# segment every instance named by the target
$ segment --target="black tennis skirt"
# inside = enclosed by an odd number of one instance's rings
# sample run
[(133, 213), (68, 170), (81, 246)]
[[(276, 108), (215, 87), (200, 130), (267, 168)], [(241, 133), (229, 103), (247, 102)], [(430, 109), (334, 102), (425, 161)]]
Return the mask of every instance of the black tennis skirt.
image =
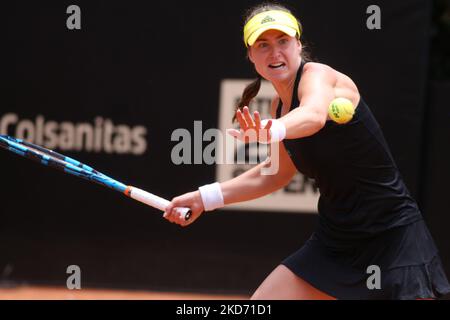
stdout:
[(438, 298), (450, 292), (450, 286), (446, 277), (437, 249), (424, 220), (420, 220), (411, 224), (391, 229), (368, 239), (361, 240), (349, 247), (330, 246), (320, 239), (317, 233), (313, 234), (303, 247), (281, 262), (297, 275), (319, 290), (338, 299), (405, 299)]

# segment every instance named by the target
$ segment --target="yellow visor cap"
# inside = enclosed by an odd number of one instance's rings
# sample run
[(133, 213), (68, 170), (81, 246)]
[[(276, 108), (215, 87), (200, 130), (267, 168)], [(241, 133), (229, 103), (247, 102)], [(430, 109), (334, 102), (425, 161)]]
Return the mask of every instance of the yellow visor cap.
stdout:
[(301, 32), (297, 21), (295, 17), (291, 14), (287, 12), (278, 10), (273, 10), (260, 13), (256, 15), (248, 21), (244, 27), (244, 41), (246, 46), (252, 46), (262, 33), (266, 31), (275, 29), (287, 34), (292, 37), (296, 35), (300, 37)]

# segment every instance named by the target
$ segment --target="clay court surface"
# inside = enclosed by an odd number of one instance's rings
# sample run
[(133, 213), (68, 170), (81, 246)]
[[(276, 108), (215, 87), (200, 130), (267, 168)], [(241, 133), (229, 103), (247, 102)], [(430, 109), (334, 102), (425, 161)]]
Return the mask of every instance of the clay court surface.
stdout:
[(33, 287), (23, 286), (25, 287), (3, 288), (0, 289), (0, 300), (247, 300), (249, 297), (241, 295), (225, 295), (188, 293), (161, 292), (143, 291), (117, 290), (90, 289), (70, 290), (60, 287)]

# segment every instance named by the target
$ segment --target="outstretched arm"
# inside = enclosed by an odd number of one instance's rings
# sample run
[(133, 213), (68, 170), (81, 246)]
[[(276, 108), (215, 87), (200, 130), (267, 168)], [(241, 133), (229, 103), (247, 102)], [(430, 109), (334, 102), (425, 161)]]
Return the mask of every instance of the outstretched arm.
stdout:
[[(279, 143), (277, 148), (272, 149), (272, 156), (264, 162), (257, 165), (240, 175), (232, 179), (220, 183), (220, 189), (224, 205), (251, 200), (271, 193), (282, 187), (288, 183), (296, 172), (296, 168), (286, 151), (283, 144)], [(205, 209), (200, 192), (197, 190), (172, 199), (171, 203), (166, 209), (165, 218), (172, 222), (185, 226), (196, 220), (202, 213)], [(187, 207), (191, 208), (192, 213), (190, 221), (183, 221), (176, 213), (175, 207)], [(262, 174), (262, 170), (268, 167), (276, 168), (275, 172), (269, 172), (272, 174)], [(272, 103), (272, 116), (275, 117), (276, 99)]]
[(286, 128), (286, 139), (294, 139), (313, 135), (317, 132), (325, 125), (328, 114), (328, 106), (335, 97), (334, 89), (336, 84), (337, 79), (336, 72), (328, 66), (310, 63), (306, 65), (298, 90), (298, 94), (301, 105), (288, 113), (279, 119)]
[[(283, 146), (280, 144), (280, 151), (278, 171), (274, 174), (270, 175), (261, 174), (261, 170), (265, 167), (272, 164), (265, 162), (259, 164), (240, 175), (232, 179), (220, 183), (220, 187), (224, 205), (251, 200), (258, 198), (271, 193), (286, 185), (292, 178), (296, 171), (295, 167)], [(164, 217), (170, 221), (178, 224), (182, 226), (187, 226), (196, 220), (205, 210), (203, 201), (200, 192), (197, 190), (172, 199), (171, 203), (166, 209)], [(173, 208), (177, 207), (189, 207), (192, 213), (190, 221), (184, 221)]]
[[(335, 97), (335, 88), (337, 80), (336, 71), (325, 65), (312, 63), (306, 65), (297, 92), (301, 106), (292, 110), (285, 115), (278, 119), (274, 119), (261, 120), (257, 111), (254, 112), (253, 117), (250, 113), (248, 107), (244, 107), (242, 112), (237, 110), (236, 116), (241, 128), (240, 130), (233, 129), (229, 129), (228, 133), (241, 141), (248, 142), (258, 141), (262, 143), (267, 143), (270, 141), (280, 141), (284, 139), (295, 139), (310, 136), (316, 133), (325, 125), (328, 115), (328, 107), (330, 103)], [(275, 114), (271, 116), (275, 118)]]

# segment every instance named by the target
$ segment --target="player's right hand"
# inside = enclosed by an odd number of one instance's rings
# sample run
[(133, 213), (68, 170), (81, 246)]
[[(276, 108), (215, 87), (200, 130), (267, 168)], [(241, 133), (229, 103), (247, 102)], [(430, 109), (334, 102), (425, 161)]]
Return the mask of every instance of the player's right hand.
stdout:
[[(173, 223), (175, 223), (183, 227), (188, 226), (201, 216), (200, 215), (204, 212), (204, 208), (200, 193), (198, 190), (193, 192), (187, 193), (172, 199), (171, 203), (167, 206), (163, 217)], [(191, 215), (190, 219), (186, 221), (180, 214), (177, 210), (178, 207), (187, 207), (191, 209)]]

